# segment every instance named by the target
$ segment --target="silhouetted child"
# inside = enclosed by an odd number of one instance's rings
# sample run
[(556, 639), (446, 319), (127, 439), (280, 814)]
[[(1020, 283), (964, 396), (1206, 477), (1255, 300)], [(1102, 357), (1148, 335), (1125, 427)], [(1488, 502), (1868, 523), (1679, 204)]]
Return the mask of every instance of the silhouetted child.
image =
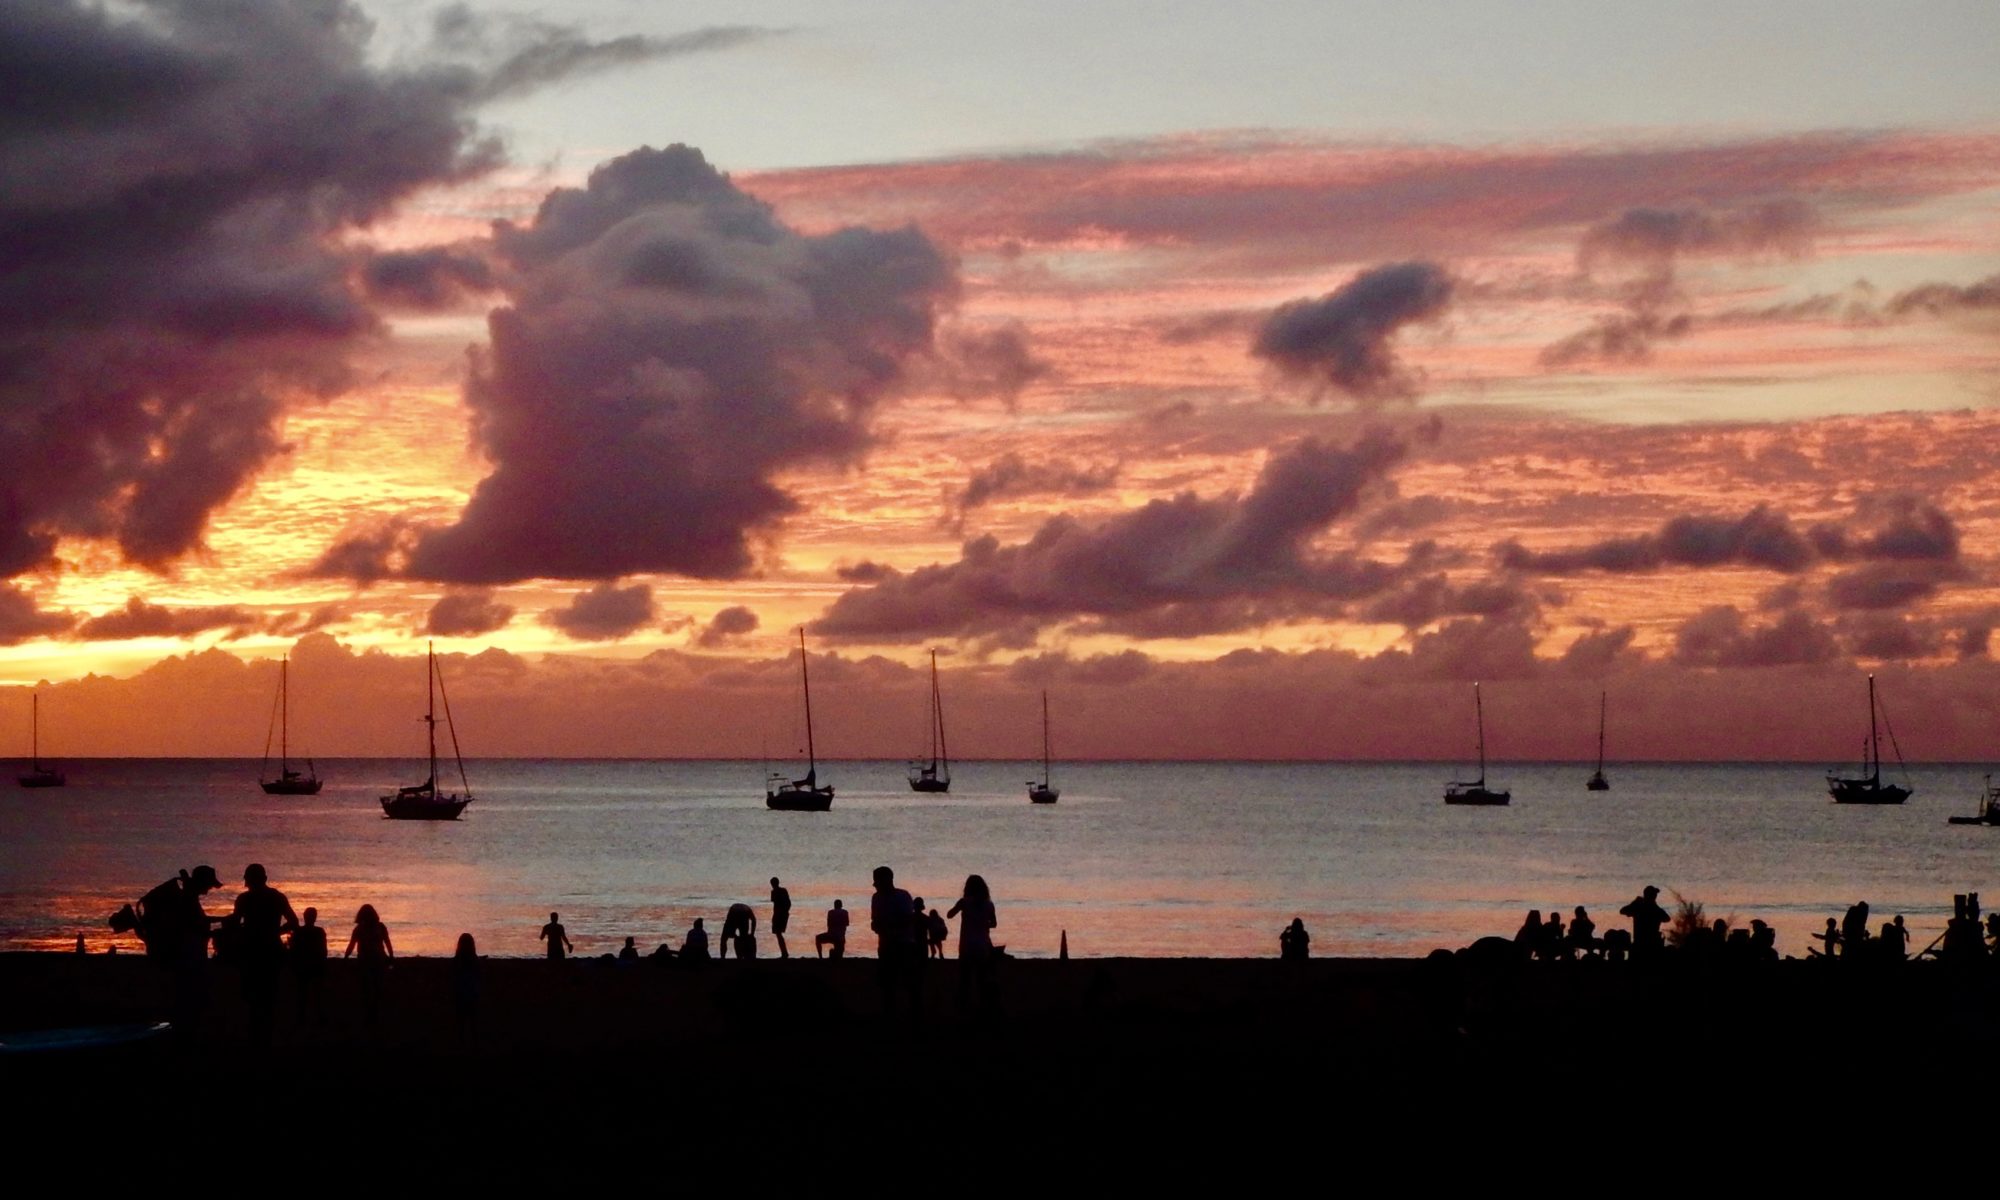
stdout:
[(692, 962), (707, 962), (710, 958), (709, 938), (704, 926), (704, 918), (695, 918), (692, 926), (685, 936), (679, 957), (684, 960)]
[(942, 960), (945, 956), (943, 949), (949, 933), (949, 928), (944, 917), (936, 908), (929, 909), (926, 924), (930, 957)]
[(1808, 947), (1808, 957), (1821, 957), (1832, 960), (1841, 941), (1841, 936), (1836, 919), (1829, 916), (1826, 920), (1824, 932), (1812, 935), (1812, 939), (1821, 943), (1823, 948), (1816, 950)]
[(1305, 961), (1309, 956), (1310, 936), (1301, 918), (1296, 917), (1280, 934), (1281, 961)]
[(560, 922), (558, 913), (552, 911), (549, 915), (549, 921), (540, 932), (540, 939), (546, 942), (546, 956), (549, 961), (562, 961), (568, 953), (574, 953), (574, 946), (567, 937), (565, 928)]
[(1524, 956), (1532, 956), (1537, 952), (1542, 936), (1542, 916), (1540, 910), (1530, 910), (1523, 924), (1514, 937), (1515, 944), (1524, 952)]
[(480, 969), (475, 940), (471, 933), (465, 932), (459, 936), (451, 966), (451, 984), (458, 1034), (462, 1042), (470, 1044), (476, 1041), (476, 1014), (478, 998)]
[(1898, 964), (1906, 961), (1908, 932), (1900, 914), (1894, 920), (1883, 924), (1880, 935), (1880, 957), (1884, 962)]
[(1564, 926), (1558, 911), (1551, 910), (1543, 925), (1541, 942), (1538, 952), (1540, 956), (1550, 961), (1557, 961), (1568, 957)]
[(1573, 952), (1586, 957), (1596, 957), (1599, 949), (1595, 933), (1594, 923), (1583, 906), (1575, 906), (1569, 928), (1568, 939)]
[(343, 958), (358, 956), (361, 973), (361, 994), (364, 1019), (372, 1028), (379, 1020), (383, 985), (390, 962), (393, 958), (393, 947), (388, 929), (371, 904), (363, 904), (356, 914), (355, 925)]
[(827, 947), (831, 947), (830, 957), (837, 959), (844, 957), (845, 936), (850, 922), (850, 915), (844, 908), (843, 901), (837, 898), (826, 915), (826, 930), (815, 937), (816, 956), (824, 953)]
[(324, 1024), (323, 994), (325, 971), (328, 955), (326, 932), (317, 922), (317, 908), (307, 907), (303, 912), (301, 925), (293, 931), (289, 941), (289, 954), (297, 983), (299, 1016), (302, 1023), (309, 1019)]
[(1864, 902), (1858, 902), (1848, 909), (1841, 926), (1842, 961), (1858, 961), (1867, 953), (1869, 936), (1867, 925), (1868, 919), (1868, 905)]
[(623, 963), (639, 961), (640, 955), (636, 948), (635, 937), (627, 936), (617, 956), (619, 962)]

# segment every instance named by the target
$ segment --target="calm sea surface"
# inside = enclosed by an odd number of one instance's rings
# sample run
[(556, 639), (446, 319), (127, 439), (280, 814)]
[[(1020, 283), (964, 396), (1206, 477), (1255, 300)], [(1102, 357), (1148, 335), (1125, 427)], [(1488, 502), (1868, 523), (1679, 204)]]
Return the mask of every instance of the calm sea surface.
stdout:
[(477, 801), (455, 824), (384, 821), (375, 797), (413, 775), (407, 760), (336, 760), (320, 764), (328, 785), (319, 797), (267, 797), (256, 787), (256, 760), (69, 761), (68, 788), (0, 792), (0, 948), (63, 948), (82, 932), (94, 950), (111, 944), (107, 915), (181, 867), (213, 863), (228, 886), (208, 898), (210, 912), (225, 912), (246, 863), (261, 861), (297, 909), (317, 905), (339, 948), (359, 904), (376, 904), (402, 953), (448, 954), (459, 931), (473, 931), (484, 954), (535, 955), (545, 914), (558, 909), (580, 952), (611, 951), (632, 934), (645, 950), (744, 899), (767, 915), (767, 878), (781, 875), (795, 899), (791, 947), (806, 952), (835, 896), (858, 910), (856, 949), (873, 953), (865, 928), (870, 871), (880, 863), (942, 911), (971, 871), (990, 881), (1002, 923), (995, 937), (1021, 956), (1053, 956), (1065, 930), (1075, 956), (1271, 955), (1282, 924), (1303, 916), (1318, 954), (1409, 955), (1516, 930), (1526, 909), (1589, 907), (1601, 930), (1621, 923), (1615, 910), (1648, 882), (1704, 903), (1710, 914), (1773, 922), (1781, 952), (1800, 956), (1825, 918), (1864, 898), (1881, 920), (1904, 912), (1920, 947), (1944, 927), (1954, 891), (1985, 891), (2000, 904), (2000, 828), (1947, 826), (1946, 815), (1973, 812), (1985, 766), (1911, 766), (1915, 797), (1903, 807), (1854, 808), (1828, 802), (1817, 765), (1613, 765), (1610, 794), (1586, 793), (1587, 764), (1504, 764), (1490, 774), (1516, 798), (1507, 809), (1448, 808), (1440, 795), (1451, 768), (1435, 764), (1059, 764), (1060, 804), (1030, 807), (1020, 786), (1040, 764), (963, 763), (948, 797), (910, 794), (898, 763), (833, 762), (821, 774), (840, 789), (829, 814), (772, 813), (763, 808), (761, 763), (497, 760), (469, 765)]

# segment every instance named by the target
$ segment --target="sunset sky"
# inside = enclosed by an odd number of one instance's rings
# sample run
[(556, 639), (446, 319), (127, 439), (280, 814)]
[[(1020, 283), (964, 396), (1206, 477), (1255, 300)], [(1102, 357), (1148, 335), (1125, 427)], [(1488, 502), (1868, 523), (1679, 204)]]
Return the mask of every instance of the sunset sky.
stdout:
[(469, 754), (755, 756), (795, 740), (796, 628), (807, 627), (824, 751), (899, 758), (923, 745), (926, 651), (938, 649), (955, 745), (969, 757), (1033, 754), (1040, 689), (1050, 689), (1064, 753), (1080, 757), (1462, 758), (1471, 751), (1470, 681), (1484, 681), (1490, 735), (1504, 758), (1586, 757), (1607, 690), (1615, 758), (1854, 758), (1871, 670), (1911, 759), (2000, 759), (2000, 586), (2000, 9), (1990, 4), (718, 4), (357, 4), (342, 0), (37, 0), (0, 9), (0, 412), (0, 753), (26, 754), (29, 689), (43, 681), (45, 749), (57, 755), (257, 754), (280, 655), (293, 653), (298, 736), (322, 755), (407, 753), (428, 637), (436, 639)]

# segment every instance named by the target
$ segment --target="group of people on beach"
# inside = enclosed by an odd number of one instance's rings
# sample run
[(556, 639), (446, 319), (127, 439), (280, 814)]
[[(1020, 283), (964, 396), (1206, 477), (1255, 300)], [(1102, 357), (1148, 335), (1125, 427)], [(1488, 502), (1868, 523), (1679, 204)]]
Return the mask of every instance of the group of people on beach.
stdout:
[[(1542, 962), (1650, 960), (1668, 949), (1667, 929), (1675, 919), (1659, 902), (1660, 888), (1649, 885), (1618, 911), (1631, 922), (1630, 930), (1611, 928), (1600, 937), (1586, 906), (1576, 905), (1566, 928), (1560, 912), (1552, 909), (1545, 919), (1541, 910), (1530, 910), (1512, 941), (1522, 958)], [(1752, 920), (1747, 928), (1730, 929), (1726, 920), (1717, 920), (1710, 925), (1697, 922), (1679, 936), (1678, 948), (1696, 956), (1724, 956), (1745, 961), (1776, 961), (1776, 932), (1763, 920)]]
[[(175, 1026), (190, 1033), (199, 1028), (208, 992), (204, 970), (212, 944), (217, 958), (239, 968), (251, 1040), (260, 1045), (270, 1041), (282, 978), (288, 967), (295, 978), (301, 1022), (325, 1022), (323, 991), (330, 944), (313, 906), (296, 914), (288, 897), (270, 884), (266, 868), (253, 862), (243, 872), (243, 886), (227, 915), (213, 916), (204, 909), (203, 897), (222, 886), (217, 872), (207, 864), (183, 870), (113, 916), (110, 923), (115, 932), (134, 932), (170, 977)], [(885, 1005), (905, 996), (915, 1007), (921, 991), (921, 968), (927, 958), (943, 958), (951, 918), (958, 919), (962, 998), (974, 990), (991, 1002), (995, 960), (1006, 955), (991, 939), (998, 922), (989, 887), (980, 875), (968, 875), (959, 899), (944, 914), (895, 885), (891, 867), (876, 868), (869, 920), (876, 938)], [(372, 904), (362, 904), (342, 957), (358, 959), (362, 1018), (372, 1028), (379, 1020), (385, 975), (395, 955), (391, 933)], [(479, 957), (473, 934), (460, 934), (452, 960), (453, 997), (462, 1035), (470, 1037), (477, 1009)], [(759, 915), (751, 905), (737, 902), (726, 911), (713, 958), (755, 958)], [(850, 915), (842, 899), (835, 899), (815, 940), (816, 957), (845, 958)], [(677, 949), (662, 943), (649, 957), (660, 962), (706, 962), (712, 958), (704, 918), (696, 918)], [(777, 876), (770, 879), (770, 930), (782, 959), (790, 957), (786, 937), (793, 900)], [(555, 911), (538, 935), (548, 959), (559, 961), (575, 955), (575, 945)], [(630, 935), (610, 961), (634, 962), (642, 957)]]

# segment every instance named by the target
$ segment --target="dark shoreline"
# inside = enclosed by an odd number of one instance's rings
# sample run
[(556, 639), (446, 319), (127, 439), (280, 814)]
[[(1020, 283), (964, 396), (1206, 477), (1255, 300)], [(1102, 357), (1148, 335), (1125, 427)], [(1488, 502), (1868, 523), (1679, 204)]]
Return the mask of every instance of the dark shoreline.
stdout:
[[(865, 1147), (874, 1094), (903, 1098), (914, 1118), (969, 1102), (1006, 1123), (1049, 1103), (1086, 1118), (1036, 1130), (1036, 1147), (1078, 1146), (1115, 1133), (1212, 1139), (1324, 1136), (1330, 1124), (1392, 1140), (1423, 1127), (1403, 1123), (1446, 1097), (1489, 1104), (1479, 1132), (1554, 1136), (1577, 1108), (1635, 1103), (1648, 1112), (1753, 1104), (1762, 1119), (1809, 1136), (1838, 1104), (1870, 1105), (1887, 1093), (1915, 1105), (1982, 1103), (2000, 1042), (2000, 970), (1925, 962), (1875, 968), (1802, 960), (1752, 964), (1473, 964), (1401, 959), (1136, 959), (1010, 960), (1001, 964), (999, 1011), (989, 1016), (958, 1009), (955, 961), (927, 964), (923, 1019), (885, 1015), (873, 959), (722, 962), (701, 967), (482, 959), (476, 1042), (456, 1035), (448, 959), (399, 959), (391, 973), (380, 1034), (360, 1025), (355, 964), (331, 964), (325, 1027), (299, 1026), (288, 979), (271, 1049), (246, 1045), (238, 974), (212, 962), (206, 1027), (188, 1044), (166, 1038), (123, 1049), (0, 1056), (7, 1087), (37, 1098), (32, 1121), (85, 1128), (109, 1106), (195, 1078), (218, 1104), (250, 1087), (326, 1113), (375, 1113), (386, 1100), (418, 1110), (479, 1112), (455, 1133), (457, 1151), (503, 1153), (554, 1128), (604, 1148), (650, 1145), (683, 1122), (694, 1140), (806, 1158)], [(149, 1020), (166, 1012), (166, 980), (139, 956), (0, 953), (0, 1031)], [(774, 1114), (782, 1114), (783, 1147), (767, 1144)]]

